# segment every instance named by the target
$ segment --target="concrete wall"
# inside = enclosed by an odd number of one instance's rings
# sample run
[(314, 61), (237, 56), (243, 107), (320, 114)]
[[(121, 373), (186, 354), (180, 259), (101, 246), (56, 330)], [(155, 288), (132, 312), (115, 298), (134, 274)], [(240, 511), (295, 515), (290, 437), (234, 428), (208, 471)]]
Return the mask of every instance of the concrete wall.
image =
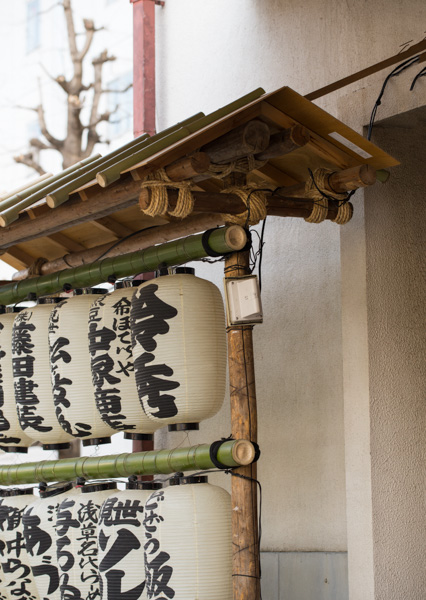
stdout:
[(376, 132), (377, 142), (400, 159), (403, 164), (395, 173), (388, 191), (374, 189), (366, 193), (365, 216), (367, 247), (367, 295), (369, 338), (372, 499), (376, 599), (383, 600), (390, 598), (420, 598), (426, 593), (426, 573), (424, 567), (424, 544), (426, 537), (424, 506), (426, 444), (425, 436), (426, 422), (425, 398), (426, 378), (424, 363), (426, 344), (424, 309), (426, 297), (425, 290), (424, 253), (426, 237), (426, 211), (424, 199), (425, 174), (424, 129), (426, 121), (426, 107), (384, 121)]

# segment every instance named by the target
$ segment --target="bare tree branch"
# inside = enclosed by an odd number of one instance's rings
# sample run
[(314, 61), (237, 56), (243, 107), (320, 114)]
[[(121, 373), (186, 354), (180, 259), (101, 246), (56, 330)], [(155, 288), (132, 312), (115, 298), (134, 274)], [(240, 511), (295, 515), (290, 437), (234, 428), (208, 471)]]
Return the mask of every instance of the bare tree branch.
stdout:
[(40, 165), (39, 163), (34, 160), (34, 157), (32, 153), (28, 153), (26, 154), (22, 154), (18, 156), (14, 156), (13, 158), (15, 162), (23, 164), (35, 170), (41, 175), (45, 174), (46, 172)]
[(85, 19), (83, 21), (86, 33), (85, 42), (83, 47), (79, 54), (79, 60), (83, 61), (92, 43), (94, 34), (96, 30), (95, 29), (93, 20)]
[(38, 150), (57, 150), (57, 148), (49, 144), (47, 144), (43, 141), (37, 138), (31, 138), (29, 141), (30, 146), (35, 148)]
[(129, 83), (125, 88), (121, 89), (112, 89), (104, 88), (102, 91), (103, 94), (112, 93), (124, 93), (126, 92), (133, 87), (133, 83)]

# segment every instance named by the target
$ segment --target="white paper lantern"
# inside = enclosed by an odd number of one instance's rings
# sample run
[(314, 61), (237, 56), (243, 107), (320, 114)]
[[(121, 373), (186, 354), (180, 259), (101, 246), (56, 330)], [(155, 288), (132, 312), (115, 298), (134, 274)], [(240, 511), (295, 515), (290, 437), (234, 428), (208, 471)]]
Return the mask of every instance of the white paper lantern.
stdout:
[(91, 364), (96, 403), (102, 418), (105, 423), (116, 430), (126, 431), (125, 437), (129, 439), (152, 439), (154, 431), (158, 429), (159, 425), (149, 418), (145, 413), (139, 401), (134, 370), (131, 339), (130, 316), (131, 302), (135, 287), (127, 287), (123, 286), (111, 293), (97, 298), (91, 307), (89, 314), (89, 348), (91, 356)]
[(127, 489), (116, 493), (107, 498), (101, 509), (98, 534), (99, 568), (101, 587), (101, 600), (107, 600), (125, 598), (129, 600), (146, 600), (144, 564), (144, 552), (145, 534), (143, 522), (144, 518), (144, 505), (154, 489), (161, 489), (161, 483), (151, 482), (133, 482), (127, 485)]
[(7, 593), (7, 598), (21, 600), (39, 600), (38, 594), (27, 553), (23, 534), (22, 515), (27, 505), (32, 503), (35, 499), (31, 489), (16, 489), (10, 491), (8, 495), (0, 500), (0, 545), (3, 551), (0, 555), (0, 559), (2, 570), (3, 588)]
[(49, 600), (61, 600), (59, 584), (59, 572), (56, 554), (56, 534), (55, 527), (58, 508), (61, 502), (72, 493), (72, 484), (70, 483), (57, 488), (51, 488), (45, 491), (40, 491), (40, 498), (25, 508), (23, 515), (23, 531), (26, 548), (34, 579), (40, 598), (49, 598)]
[(14, 392), (14, 383), (12, 361), (12, 333), (14, 320), (18, 313), (4, 313), (0, 315), (0, 449), (9, 452), (27, 452), (27, 448), (34, 442), (22, 429), (19, 422), (16, 406)]
[(110, 437), (115, 431), (102, 420), (95, 403), (95, 391), (93, 386), (88, 343), (88, 317), (91, 305), (95, 299), (91, 292), (98, 292), (105, 293), (105, 290), (95, 289), (66, 300), (53, 309), (50, 316), (49, 329), (50, 360), (54, 401), (57, 418), (62, 428), (69, 434), (77, 438), (81, 438), (84, 446), (110, 442)]
[[(1, 567), (1, 559), (0, 562), (0, 600), (9, 600), (9, 596), (7, 595), (7, 591), (5, 587), (5, 585), (2, 568)], [(0, 489), (0, 507), (2, 502), (2, 498), (7, 497), (9, 491), (6, 489)], [(0, 556), (5, 553), (4, 552), (1, 548), (0, 552)]]
[(150, 600), (159, 600), (164, 598), (176, 600), (232, 600), (232, 554), (231, 531), (231, 496), (222, 488), (208, 484), (206, 477), (188, 477), (180, 479), (181, 483), (153, 493), (145, 504), (145, 569), (147, 596)]
[(100, 598), (100, 592), (98, 566), (98, 549), (97, 542), (99, 513), (105, 499), (116, 490), (116, 485), (112, 483), (104, 483), (102, 484), (89, 484), (84, 486), (81, 492), (65, 498), (58, 508), (56, 525), (57, 543), (57, 558), (60, 574), (60, 588), (62, 600), (74, 598), (84, 600), (96, 599)]
[(50, 360), (48, 330), (50, 315), (55, 303), (62, 300), (59, 298), (40, 299), (39, 305), (31, 308), (26, 308), (15, 317), (12, 336), (12, 359), (14, 379), (15, 398), (19, 421), (22, 428), (32, 440), (43, 443), (43, 448), (47, 450), (69, 448), (69, 441), (73, 440), (72, 436), (64, 431), (56, 418), (50, 372)]
[(226, 375), (226, 337), (223, 301), (219, 289), (213, 284), (188, 273), (177, 273), (143, 283), (135, 292), (132, 302), (131, 316), (133, 351), (136, 381), (140, 400), (147, 415), (162, 425), (169, 424), (169, 430), (198, 428), (199, 422), (216, 414), (222, 406), (225, 393)]

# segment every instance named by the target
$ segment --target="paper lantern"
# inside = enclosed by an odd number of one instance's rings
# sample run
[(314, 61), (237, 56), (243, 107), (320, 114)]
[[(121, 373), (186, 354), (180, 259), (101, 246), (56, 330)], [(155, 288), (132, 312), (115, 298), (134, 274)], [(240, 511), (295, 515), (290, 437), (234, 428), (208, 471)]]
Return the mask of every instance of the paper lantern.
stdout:
[(199, 422), (216, 414), (222, 406), (225, 393), (226, 375), (226, 339), (223, 301), (219, 290), (214, 284), (194, 276), (189, 269), (177, 269), (177, 274), (164, 276), (144, 283), (136, 290), (132, 301), (131, 318), (133, 351), (136, 381), (140, 401), (147, 415), (162, 426), (168, 424), (170, 430), (198, 428)]
[(43, 443), (43, 448), (47, 450), (68, 448), (73, 437), (62, 429), (56, 417), (50, 374), (50, 359), (48, 333), (50, 314), (55, 304), (64, 299), (60, 298), (44, 298), (39, 300), (39, 305), (22, 310), (15, 318), (12, 335), (12, 358), (16, 407), (21, 427), (32, 440)]
[(106, 499), (101, 509), (98, 534), (99, 570), (102, 600), (125, 598), (132, 600), (146, 600), (144, 564), (144, 553), (145, 533), (143, 524), (144, 516), (144, 505), (154, 489), (161, 489), (161, 483), (137, 481), (127, 484), (126, 489), (110, 496)]
[(131, 302), (135, 287), (125, 287), (125, 282), (119, 282), (118, 287), (113, 293), (104, 295), (96, 299), (90, 308), (89, 317), (89, 348), (91, 356), (91, 364), (96, 403), (99, 411), (104, 422), (115, 430), (122, 430), (126, 432), (125, 437), (132, 439), (152, 439), (153, 433), (160, 426), (146, 415), (139, 401), (134, 371), (131, 336), (130, 319)]
[(145, 530), (145, 569), (147, 596), (150, 600), (158, 600), (165, 598), (176, 600), (232, 600), (232, 554), (231, 531), (231, 497), (224, 489), (207, 483), (207, 477), (188, 477), (180, 479), (180, 485), (176, 485), (154, 492), (146, 502), (144, 522)]
[(0, 449), (9, 452), (27, 452), (27, 448), (34, 442), (23, 430), (19, 422), (14, 396), (14, 383), (12, 363), (12, 333), (14, 320), (19, 310), (15, 312), (0, 313)]
[(83, 600), (100, 598), (97, 537), (99, 515), (102, 504), (117, 488), (114, 483), (86, 484), (79, 493), (65, 498), (58, 508), (56, 525), (57, 543), (57, 558), (60, 575), (60, 590), (62, 599), (74, 598)]
[(59, 585), (59, 572), (56, 554), (56, 534), (55, 527), (58, 508), (61, 502), (72, 493), (72, 484), (68, 483), (59, 487), (54, 487), (40, 492), (40, 498), (25, 508), (22, 519), (25, 544), (34, 579), (40, 598), (49, 598), (49, 600), (61, 600)]
[(38, 594), (26, 549), (23, 533), (22, 515), (27, 505), (32, 503), (35, 499), (31, 489), (15, 489), (9, 491), (8, 495), (0, 500), (0, 545), (3, 551), (0, 555), (3, 583), (3, 588), (6, 592), (7, 597), (11, 599), (39, 600)]
[[(7, 595), (7, 591), (4, 586), (4, 581), (3, 574), (1, 566), (1, 560), (0, 563), (0, 600), (9, 600), (9, 596)], [(5, 489), (0, 489), (0, 506), (2, 501), (1, 499), (8, 496), (8, 494), (9, 490)], [(5, 552), (1, 551), (0, 556)]]
[(82, 440), (83, 446), (110, 443), (110, 435), (115, 431), (103, 421), (97, 409), (95, 399), (95, 391), (93, 386), (88, 341), (88, 317), (91, 305), (95, 299), (93, 294), (98, 293), (105, 294), (105, 290), (96, 289), (90, 290), (76, 290), (76, 292), (84, 292), (62, 302), (53, 309), (50, 316), (49, 329), (49, 336), (51, 371), (54, 401), (57, 418), (62, 428), (69, 434)]

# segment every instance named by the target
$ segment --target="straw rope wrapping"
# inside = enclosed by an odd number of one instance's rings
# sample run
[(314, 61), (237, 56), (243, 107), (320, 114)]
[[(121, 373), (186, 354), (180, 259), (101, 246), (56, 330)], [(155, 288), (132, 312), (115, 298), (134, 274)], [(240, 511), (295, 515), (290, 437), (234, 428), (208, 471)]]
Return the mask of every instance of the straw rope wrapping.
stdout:
[(267, 217), (267, 200), (264, 192), (259, 190), (253, 186), (244, 186), (242, 187), (230, 187), (225, 189), (220, 193), (233, 194), (238, 196), (244, 203), (247, 207), (247, 210), (241, 213), (235, 215), (229, 214), (223, 214), (221, 215), (226, 224), (236, 224), (244, 226), (256, 224)]
[[(191, 191), (192, 184), (188, 181), (176, 182), (172, 181), (167, 175), (164, 169), (160, 169), (148, 175), (140, 188), (150, 190), (151, 194), (151, 200), (149, 206), (141, 211), (145, 214), (153, 217), (167, 214), (170, 216), (182, 219), (188, 216), (193, 211), (194, 201)], [(178, 197), (176, 206), (174, 210), (169, 213), (168, 196), (167, 189), (178, 189)]]
[(207, 172), (214, 178), (223, 179), (233, 172), (248, 173), (264, 166), (267, 162), (267, 160), (263, 161), (255, 159), (254, 155), (247, 155), (228, 164), (221, 165), (219, 164), (211, 163)]
[(28, 278), (38, 277), (38, 276), (42, 275), (42, 273), (41, 269), (44, 264), (48, 262), (48, 259), (42, 257), (38, 257), (28, 268)]
[(334, 171), (330, 169), (319, 168), (314, 171), (313, 176), (305, 183), (305, 196), (315, 201), (314, 202), (311, 214), (307, 217), (305, 217), (305, 221), (312, 223), (321, 223), (326, 219), (328, 212), (328, 199), (330, 198), (339, 202), (337, 215), (333, 222), (342, 225), (346, 223), (351, 219), (353, 212), (353, 208), (351, 204), (346, 201), (348, 197), (348, 193), (339, 193), (335, 192), (331, 195), (327, 187), (328, 180), (330, 176)]

